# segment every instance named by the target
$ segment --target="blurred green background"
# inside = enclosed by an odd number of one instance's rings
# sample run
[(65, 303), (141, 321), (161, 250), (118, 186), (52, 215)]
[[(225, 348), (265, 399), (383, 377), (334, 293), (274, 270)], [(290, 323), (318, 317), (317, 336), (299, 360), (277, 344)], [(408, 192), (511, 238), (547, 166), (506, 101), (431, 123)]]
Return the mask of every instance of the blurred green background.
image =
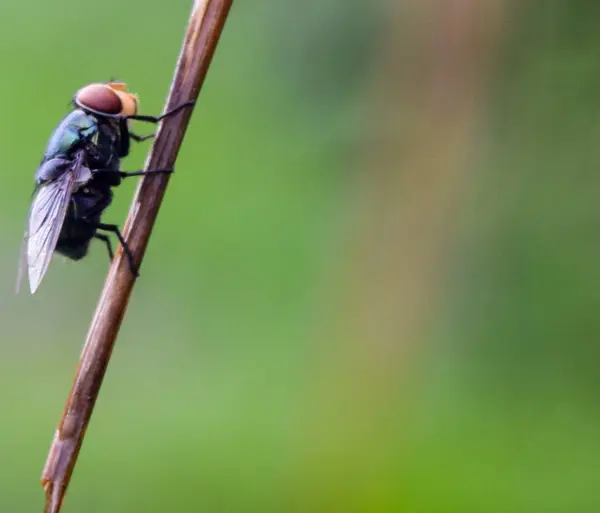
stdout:
[[(551, 0), (417, 0), (366, 2), (355, 0), (236, 0), (203, 90), (158, 219), (64, 505), (65, 512), (392, 512), (579, 513), (600, 511), (597, 477), (600, 469), (599, 347), (600, 314), (600, 33), (597, 29), (600, 3)], [(116, 76), (139, 94), (144, 114), (162, 111), (191, 2), (54, 1), (4, 2), (0, 17), (3, 183), (0, 193), (1, 260), (0, 455), (0, 511), (41, 511), (44, 497), (38, 481), (108, 267), (104, 248), (96, 243), (88, 259), (76, 264), (56, 257), (37, 295), (13, 295), (17, 263), (36, 168), (47, 140), (80, 85)], [(123, 224), (136, 183), (124, 183), (104, 219)], [(147, 147), (139, 144), (122, 168), (135, 171), (143, 164)]]

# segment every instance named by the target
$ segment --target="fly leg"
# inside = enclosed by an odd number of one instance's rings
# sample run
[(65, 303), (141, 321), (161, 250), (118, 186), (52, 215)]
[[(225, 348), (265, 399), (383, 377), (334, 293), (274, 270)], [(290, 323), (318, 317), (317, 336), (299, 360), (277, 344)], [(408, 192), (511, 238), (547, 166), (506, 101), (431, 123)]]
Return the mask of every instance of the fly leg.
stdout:
[(124, 178), (138, 176), (142, 176), (152, 174), (169, 174), (175, 171), (171, 168), (166, 168), (164, 169), (160, 169), (150, 170), (144, 171), (144, 170), (132, 172), (125, 172), (121, 171), (119, 172), (121, 177)]
[(175, 114), (184, 108), (193, 106), (195, 104), (195, 100), (191, 100), (186, 102), (185, 102), (157, 117), (156, 116), (140, 115), (132, 115), (126, 116), (126, 119), (136, 120), (141, 121), (158, 124), (162, 119), (171, 116)]
[(150, 139), (155, 137), (155, 133), (150, 134), (142, 136), (139, 135), (130, 131), (129, 132), (129, 137), (135, 141), (138, 142), (142, 142)]
[(169, 174), (175, 171), (171, 168), (166, 168), (162, 169), (149, 170), (145, 171), (143, 170), (132, 172), (126, 172), (113, 169), (93, 169), (91, 174), (103, 173), (104, 179), (108, 181), (111, 186), (118, 186), (122, 178), (126, 178), (130, 177), (141, 176), (152, 174)]
[(110, 239), (107, 235), (103, 234), (100, 234), (96, 233), (93, 237), (105, 243), (108, 253), (111, 262), (114, 258), (114, 253)]
[(134, 262), (133, 255), (129, 247), (123, 237), (117, 225), (101, 223), (94, 224), (98, 230), (102, 230), (108, 232), (114, 233), (118, 239), (128, 260), (129, 266), (131, 272), (135, 278), (139, 277), (139, 273), (137, 267)]

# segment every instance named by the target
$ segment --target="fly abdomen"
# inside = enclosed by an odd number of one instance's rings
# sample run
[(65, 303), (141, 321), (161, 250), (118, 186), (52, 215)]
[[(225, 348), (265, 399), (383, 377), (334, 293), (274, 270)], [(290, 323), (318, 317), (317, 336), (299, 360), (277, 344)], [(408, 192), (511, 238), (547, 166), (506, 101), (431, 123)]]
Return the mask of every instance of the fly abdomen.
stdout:
[(78, 260), (84, 257), (88, 252), (89, 246), (96, 230), (93, 224), (92, 224), (80, 216), (81, 198), (75, 195), (71, 201), (56, 245), (56, 251), (70, 259), (74, 260)]
[(70, 238), (59, 239), (55, 251), (72, 260), (76, 261), (82, 259), (87, 255), (91, 241), (91, 238), (85, 237), (74, 237)]

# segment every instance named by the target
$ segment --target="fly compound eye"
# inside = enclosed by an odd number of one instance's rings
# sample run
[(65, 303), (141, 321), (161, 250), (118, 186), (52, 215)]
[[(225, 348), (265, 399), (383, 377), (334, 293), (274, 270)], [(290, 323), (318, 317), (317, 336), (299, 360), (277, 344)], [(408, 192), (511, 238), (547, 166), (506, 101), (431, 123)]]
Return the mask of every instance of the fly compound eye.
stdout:
[(80, 89), (76, 94), (74, 100), (77, 105), (85, 110), (91, 111), (100, 115), (109, 116), (115, 116), (121, 113), (123, 107), (122, 102), (118, 94), (111, 88), (104, 84), (91, 84)]

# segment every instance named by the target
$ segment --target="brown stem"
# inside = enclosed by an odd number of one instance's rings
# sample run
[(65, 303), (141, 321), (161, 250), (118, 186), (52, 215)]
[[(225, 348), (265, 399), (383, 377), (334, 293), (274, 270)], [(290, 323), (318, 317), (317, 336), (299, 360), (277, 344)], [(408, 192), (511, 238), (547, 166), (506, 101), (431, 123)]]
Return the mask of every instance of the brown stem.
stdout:
[[(74, 381), (52, 443), (41, 480), (46, 492), (45, 513), (59, 513), (110, 357), (135, 281), (120, 246), (109, 271), (82, 353)], [(184, 102), (197, 99), (233, 0), (195, 0), (172, 83), (165, 110), (169, 110)], [(147, 175), (141, 180), (125, 225), (124, 236), (135, 257), (135, 264), (139, 268), (153, 228), (169, 179), (169, 174)], [(164, 120), (160, 125), (151, 151), (146, 162), (146, 169), (173, 168), (192, 112), (192, 108), (186, 108), (177, 114)]]

